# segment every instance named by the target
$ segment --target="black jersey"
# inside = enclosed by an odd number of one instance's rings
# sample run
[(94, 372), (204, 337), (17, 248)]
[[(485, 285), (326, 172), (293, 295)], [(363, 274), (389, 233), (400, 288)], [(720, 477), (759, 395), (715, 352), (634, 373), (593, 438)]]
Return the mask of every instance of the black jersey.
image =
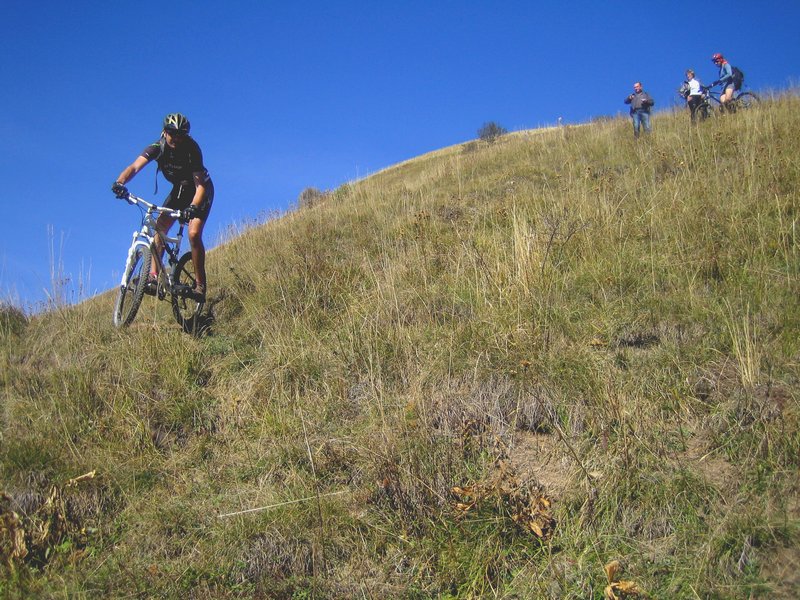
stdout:
[(210, 180), (209, 174), (203, 163), (202, 151), (196, 141), (187, 135), (178, 143), (176, 147), (172, 148), (161, 140), (155, 142), (144, 149), (141, 155), (148, 160), (156, 160), (160, 169), (168, 181), (174, 184), (187, 183), (193, 183), (193, 174), (199, 172), (203, 173), (201, 181), (206, 182)]

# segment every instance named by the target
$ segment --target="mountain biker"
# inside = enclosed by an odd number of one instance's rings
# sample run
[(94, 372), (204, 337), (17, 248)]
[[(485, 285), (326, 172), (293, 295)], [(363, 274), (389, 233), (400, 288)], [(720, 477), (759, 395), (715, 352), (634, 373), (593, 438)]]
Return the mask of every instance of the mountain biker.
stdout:
[[(204, 164), (201, 149), (195, 140), (189, 135), (190, 121), (181, 113), (170, 113), (164, 118), (161, 138), (145, 148), (135, 161), (122, 171), (112, 186), (112, 192), (119, 198), (127, 197), (128, 192), (125, 186), (145, 165), (154, 160), (165, 177), (173, 186), (163, 206), (182, 211), (188, 222), (188, 234), (195, 271), (196, 281), (194, 292), (196, 299), (204, 301), (206, 292), (205, 250), (202, 238), (202, 233), (213, 203), (214, 185)], [(165, 236), (176, 219), (162, 212), (158, 219), (156, 229)], [(154, 294), (157, 286), (157, 261), (153, 261), (146, 289), (149, 294)], [(163, 242), (156, 238), (156, 251), (163, 255)]]
[[(695, 73), (691, 68), (685, 72), (686, 80), (679, 90), (679, 93), (686, 99), (690, 112), (691, 121), (695, 122), (697, 109), (703, 102), (702, 84), (695, 78)], [(702, 119), (705, 115), (701, 114)]]
[(624, 102), (631, 105), (630, 112), (633, 121), (634, 133), (635, 138), (639, 137), (640, 126), (644, 127), (645, 132), (649, 134), (651, 130), (650, 121), (650, 108), (655, 104), (650, 95), (643, 91), (640, 81), (633, 84), (634, 92), (625, 98)]
[(731, 110), (727, 103), (732, 102), (735, 88), (732, 65), (725, 59), (721, 53), (716, 53), (712, 55), (712, 61), (719, 69), (718, 79), (711, 84), (711, 88), (720, 84), (723, 90), (720, 99), (722, 110)]

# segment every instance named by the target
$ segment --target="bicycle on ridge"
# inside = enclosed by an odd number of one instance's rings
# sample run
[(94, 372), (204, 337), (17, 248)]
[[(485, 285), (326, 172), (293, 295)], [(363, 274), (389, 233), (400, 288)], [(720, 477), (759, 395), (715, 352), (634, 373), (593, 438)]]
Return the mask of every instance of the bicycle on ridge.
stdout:
[[(723, 92), (714, 90), (712, 85), (708, 87), (704, 86), (702, 88), (704, 100), (702, 104), (698, 106), (698, 110), (703, 109), (701, 118), (722, 112), (723, 108), (720, 98)], [(761, 100), (755, 93), (748, 91), (735, 91), (731, 101), (729, 110), (736, 112), (739, 110), (745, 110), (752, 107)]]
[[(205, 300), (194, 292), (196, 281), (191, 251), (181, 255), (180, 250), (186, 220), (183, 211), (152, 204), (128, 192), (122, 199), (142, 210), (142, 228), (134, 232), (114, 306), (113, 322), (116, 327), (126, 327), (133, 322), (145, 294), (151, 294), (163, 301), (169, 293), (175, 319), (186, 332), (196, 332)], [(179, 228), (175, 236), (164, 235), (156, 229), (157, 217), (163, 213), (179, 220)], [(148, 288), (148, 280), (153, 259), (156, 263), (157, 279), (153, 290)], [(162, 255), (156, 250), (156, 239), (161, 240), (167, 262), (165, 266)]]

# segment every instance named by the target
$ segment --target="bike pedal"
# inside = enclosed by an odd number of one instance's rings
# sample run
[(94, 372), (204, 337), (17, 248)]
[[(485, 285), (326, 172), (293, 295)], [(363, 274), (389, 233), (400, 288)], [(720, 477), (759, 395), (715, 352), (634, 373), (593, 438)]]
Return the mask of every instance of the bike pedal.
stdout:
[(173, 289), (175, 294), (180, 297), (188, 297), (191, 295), (192, 289), (190, 286), (183, 284), (175, 284)]
[(148, 279), (145, 285), (145, 289), (144, 290), (146, 295), (156, 296), (158, 293), (158, 284), (157, 280), (153, 279)]

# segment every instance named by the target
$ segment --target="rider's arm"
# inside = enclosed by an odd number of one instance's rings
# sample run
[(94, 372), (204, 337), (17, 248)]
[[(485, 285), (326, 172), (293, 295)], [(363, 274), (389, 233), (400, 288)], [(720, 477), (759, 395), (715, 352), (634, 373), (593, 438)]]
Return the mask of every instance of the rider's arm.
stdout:
[(724, 86), (732, 80), (732, 68), (730, 64), (726, 62), (720, 68), (718, 78), (715, 82), (711, 84), (711, 88), (721, 83)]
[(193, 172), (193, 178), (195, 186), (195, 194), (191, 203), (193, 205), (197, 206), (201, 205), (207, 194), (206, 185), (208, 181), (208, 172), (204, 170), (204, 171)]
[(116, 181), (121, 184), (125, 184), (133, 178), (150, 160), (143, 156), (139, 156), (133, 163), (124, 169), (118, 177)]
[(731, 64), (726, 62), (722, 66), (720, 74), (720, 82), (725, 84), (731, 81), (733, 77)]

